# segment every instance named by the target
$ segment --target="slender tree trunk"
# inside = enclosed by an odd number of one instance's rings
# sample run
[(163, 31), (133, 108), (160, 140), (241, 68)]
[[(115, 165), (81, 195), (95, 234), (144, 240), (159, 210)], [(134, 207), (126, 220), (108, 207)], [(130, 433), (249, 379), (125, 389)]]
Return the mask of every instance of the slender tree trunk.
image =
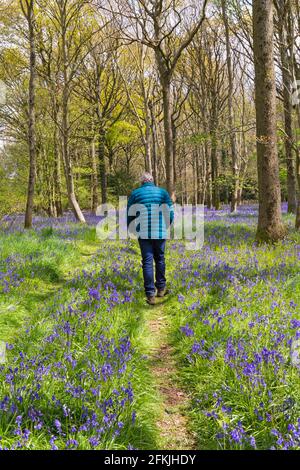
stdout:
[(60, 7), (61, 34), (62, 44), (62, 56), (63, 78), (62, 103), (62, 121), (61, 125), (62, 141), (62, 155), (64, 162), (65, 175), (68, 195), (70, 205), (77, 220), (82, 223), (85, 223), (85, 219), (77, 200), (75, 193), (74, 177), (71, 158), (69, 150), (69, 99), (70, 93), (68, 68), (67, 45), (67, 27), (66, 8), (66, 4), (64, 1)]
[(293, 142), (292, 119), (292, 110), (290, 104), (290, 98), (289, 94), (284, 92), (287, 95), (284, 100), (285, 106), (284, 112), (285, 130), (285, 154), (287, 170), (287, 186), (288, 208), (288, 213), (296, 213), (296, 183), (295, 172), (294, 159)]
[(126, 174), (129, 178), (130, 174), (130, 165), (131, 159), (129, 154), (128, 153), (127, 151), (126, 154)]
[(111, 145), (107, 145), (108, 157), (108, 167), (109, 173), (111, 173), (113, 169), (114, 152), (114, 150), (112, 146)]
[(195, 157), (196, 172), (197, 190), (196, 204), (201, 204), (201, 195), (203, 188), (201, 182), (201, 172), (199, 158), (199, 153), (196, 148)]
[(256, 129), (259, 200), (259, 217), (256, 237), (258, 241), (274, 242), (283, 238), (285, 234), (285, 229), (282, 222), (281, 207), (281, 201), (276, 132), (276, 91), (273, 50), (273, 0), (253, 0), (253, 37), (255, 72)]
[(300, 152), (299, 147), (298, 145), (296, 152), (296, 172), (298, 187), (297, 207), (296, 212), (295, 228), (298, 230), (300, 230)]
[(197, 181), (195, 163), (195, 159), (192, 163), (192, 203), (194, 206), (197, 202)]
[(217, 138), (218, 120), (217, 99), (217, 95), (212, 91), (212, 107), (210, 119), (210, 127), (209, 134), (210, 132), (211, 150), (210, 156), (211, 164), (211, 172), (212, 194), (212, 204), (216, 210), (220, 209), (220, 197), (218, 177), (219, 177), (219, 162), (217, 148)]
[(172, 131), (173, 149), (173, 163), (172, 161), (173, 169), (173, 175), (174, 187), (175, 187), (177, 180), (176, 162), (177, 144), (177, 131), (176, 124), (173, 118), (174, 117), (171, 117), (172, 127)]
[(90, 151), (91, 157), (91, 166), (92, 170), (91, 181), (91, 208), (93, 213), (96, 213), (99, 202), (98, 197), (98, 175), (97, 164), (96, 155), (95, 140), (93, 139), (91, 143), (91, 147)]
[(153, 176), (155, 184), (157, 185), (159, 184), (158, 177), (158, 168), (157, 147), (157, 133), (155, 119), (154, 113), (153, 104), (152, 102), (149, 102), (150, 115), (151, 121), (150, 128), (151, 126), (152, 147), (152, 158)]
[(215, 209), (218, 210), (220, 209), (220, 196), (218, 179), (219, 173), (219, 168), (217, 149), (217, 144), (216, 131), (217, 130), (213, 129), (211, 135), (211, 168), (212, 190), (212, 203)]
[(48, 204), (47, 211), (49, 216), (52, 217), (56, 217), (57, 213), (56, 211), (55, 200), (55, 184), (53, 176), (52, 166), (51, 162), (48, 161), (47, 157), (47, 153), (45, 148), (43, 148), (43, 153), (42, 151), (43, 159), (44, 163), (45, 161), (45, 170), (46, 182), (47, 192), (46, 197), (48, 200)]
[(185, 152), (183, 152), (183, 195), (182, 193), (183, 204), (189, 203), (188, 202), (187, 183), (187, 165)]
[(222, 0), (222, 10), (223, 20), (225, 28), (226, 46), (228, 81), (229, 88), (228, 91), (228, 120), (230, 136), (231, 156), (232, 172), (233, 180), (233, 184), (231, 196), (231, 212), (236, 212), (237, 209), (239, 181), (238, 182), (239, 174), (238, 156), (236, 142), (236, 137), (234, 129), (234, 115), (233, 100), (234, 86), (232, 64), (232, 57), (230, 43), (229, 28), (227, 12), (226, 5), (226, 1)]
[(280, 23), (279, 28), (280, 53), (283, 87), (284, 120), (285, 126), (285, 152), (287, 171), (287, 183), (288, 205), (288, 213), (296, 213), (296, 183), (293, 152), (293, 140), (294, 142), (292, 124), (292, 105), (291, 101), (292, 85), (292, 76), (289, 67), (289, 59), (287, 53), (287, 44), (286, 33), (284, 25)]
[(149, 134), (147, 129), (145, 139), (145, 170), (151, 174), (153, 173), (152, 162), (151, 155), (150, 136), (150, 132)]
[(204, 205), (205, 204), (206, 194), (207, 183), (206, 179), (207, 169), (207, 162), (205, 152), (205, 144), (203, 149), (202, 147), (202, 163), (201, 167), (202, 177), (202, 182), (201, 199), (199, 203)]
[(212, 181), (212, 164), (209, 151), (207, 142), (205, 142), (205, 149), (206, 167), (206, 184), (207, 190), (206, 188), (207, 198), (207, 205), (208, 209), (211, 209), (213, 204), (213, 200)]
[(29, 158), (29, 176), (28, 183), (27, 200), (25, 216), (25, 228), (31, 228), (32, 224), (35, 185), (36, 167), (36, 141), (35, 118), (35, 104), (36, 82), (36, 55), (35, 32), (35, 19), (34, 10), (35, 4), (34, 0), (25, 1), (26, 12), (23, 8), (23, 11), (27, 19), (29, 32), (30, 54), (30, 69), (28, 107), (28, 136)]
[[(247, 167), (248, 161), (246, 157), (245, 158), (245, 159), (241, 161), (240, 170), (239, 184), (238, 193), (238, 205), (239, 207), (242, 203), (243, 188), (244, 184), (244, 180), (246, 176), (247, 171)], [(247, 147), (246, 150), (247, 152)]]
[(98, 147), (99, 169), (100, 173), (101, 195), (101, 199), (103, 205), (107, 202), (107, 176), (106, 171), (105, 152), (105, 148), (106, 132), (104, 126), (100, 125), (99, 130), (98, 143)]
[[(299, 143), (300, 133), (299, 128), (300, 130), (300, 104), (299, 102), (296, 106), (297, 119), (298, 123), (298, 130), (297, 130), (299, 137), (297, 138), (296, 151), (296, 169), (297, 187), (298, 191), (297, 192), (297, 207), (296, 211), (295, 228), (300, 231), (300, 147)], [(296, 68), (295, 73), (297, 80), (300, 79), (300, 69)]]
[(68, 196), (70, 204), (76, 219), (81, 223), (85, 223), (85, 219), (76, 198), (75, 191), (74, 178), (72, 165), (71, 158), (69, 154), (69, 133), (68, 110), (68, 90), (65, 85), (63, 93), (62, 116), (62, 146), (65, 172), (67, 188)]
[[(153, 146), (152, 150), (153, 164), (153, 176), (155, 184), (158, 185), (159, 183), (158, 171), (158, 167), (157, 148), (157, 143), (155, 137), (155, 135), (153, 135)], [(155, 130), (154, 131), (155, 133)]]
[[(149, 110), (147, 105), (146, 102), (144, 106), (145, 118), (145, 135), (143, 141), (144, 139), (145, 155), (145, 170), (151, 174), (153, 173), (152, 161), (151, 156), (151, 119), (149, 116)], [(146, 98), (143, 99), (146, 100)]]
[(203, 205), (205, 202), (210, 210), (212, 206), (212, 188), (211, 165), (211, 159), (208, 142), (209, 131), (207, 123), (208, 122), (207, 115), (206, 107), (204, 105), (201, 109), (201, 113), (203, 125), (203, 128), (205, 136), (203, 147)]
[(166, 183), (167, 189), (171, 195), (174, 191), (174, 180), (173, 157), (173, 145), (172, 122), (171, 101), (170, 84), (169, 80), (164, 80), (162, 83), (163, 107), (163, 114), (165, 145), (165, 154), (166, 176)]
[(55, 163), (54, 161), (55, 168), (54, 172), (55, 180), (54, 185), (55, 183), (55, 201), (56, 213), (57, 217), (63, 216), (63, 212), (61, 196), (62, 191), (61, 188), (61, 157), (59, 148), (58, 143), (58, 133), (57, 126), (55, 123), (55, 128), (53, 138), (54, 153), (54, 157)]
[[(297, 129), (295, 130), (296, 138), (296, 143), (295, 147), (296, 153), (296, 167), (297, 189), (297, 206), (295, 222), (295, 228), (300, 231), (300, 143), (300, 102), (297, 98), (295, 105), (296, 112), (297, 118)], [(295, 50), (296, 46), (295, 44), (294, 23), (293, 15), (291, 14), (291, 10), (289, 10), (288, 23), (288, 40), (289, 46), (290, 68), (292, 72), (292, 82), (300, 81), (300, 66), (296, 54)], [(296, 28), (300, 31), (300, 9), (299, 4), (300, 3), (296, 2), (296, 14), (298, 19)]]
[(241, 119), (242, 123), (241, 142), (241, 155), (239, 173), (239, 177), (238, 200), (238, 206), (242, 205), (242, 197), (244, 181), (246, 175), (248, 164), (249, 159), (248, 152), (246, 137), (245, 127), (246, 115), (246, 106), (245, 93), (243, 83), (242, 86), (242, 114)]

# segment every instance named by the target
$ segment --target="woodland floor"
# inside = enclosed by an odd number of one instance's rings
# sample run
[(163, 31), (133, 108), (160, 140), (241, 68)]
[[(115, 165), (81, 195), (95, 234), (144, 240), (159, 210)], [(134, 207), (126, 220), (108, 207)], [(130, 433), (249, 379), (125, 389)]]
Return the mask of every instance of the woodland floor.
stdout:
[(234, 217), (226, 210), (206, 214), (205, 242), (201, 251), (189, 251), (181, 241), (168, 242), (167, 251), (167, 277), (170, 294), (152, 306), (145, 304), (139, 248), (135, 241), (98, 241), (94, 227), (48, 219), (36, 220), (34, 230), (24, 231), (21, 225), (0, 227), (0, 347), (5, 349), (6, 360), (0, 368), (0, 449), (78, 449), (82, 450), (103, 449), (183, 450), (204, 449), (238, 450), (249, 449), (300, 449), (300, 366), (291, 352), (298, 347), (300, 335), (300, 240), (291, 215), (283, 216), (290, 232), (286, 240), (273, 246), (257, 246), (254, 242), (258, 207), (245, 207)]

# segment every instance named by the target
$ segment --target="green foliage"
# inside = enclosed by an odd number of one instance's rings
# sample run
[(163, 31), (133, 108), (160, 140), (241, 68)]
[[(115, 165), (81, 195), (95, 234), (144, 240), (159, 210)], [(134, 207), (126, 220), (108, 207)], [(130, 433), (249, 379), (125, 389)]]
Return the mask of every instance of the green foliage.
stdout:
[(207, 133), (201, 132), (203, 133), (194, 134), (185, 138), (185, 142), (188, 143), (195, 145), (199, 145), (198, 146), (203, 144), (203, 142), (208, 141), (211, 139), (210, 135)]
[(109, 180), (110, 191), (111, 195), (116, 197), (120, 195), (129, 195), (131, 191), (135, 188), (136, 184), (135, 178), (133, 177), (128, 177), (131, 175), (127, 175), (124, 171), (119, 171), (114, 174), (115, 175), (110, 175)]
[(281, 166), (279, 171), (280, 183), (281, 187), (282, 199), (285, 200), (287, 199), (287, 170), (286, 166)]
[(0, 183), (1, 187), (0, 194), (0, 219), (5, 215), (9, 214), (23, 211), (25, 200), (24, 187), (20, 184), (20, 180), (17, 175), (11, 173), (8, 169), (1, 166), (1, 155), (0, 158)]
[(129, 122), (125, 121), (118, 121), (111, 126), (107, 133), (107, 139), (111, 146), (114, 147), (118, 145), (125, 145), (130, 143), (136, 140), (139, 135), (139, 131), (137, 127)]

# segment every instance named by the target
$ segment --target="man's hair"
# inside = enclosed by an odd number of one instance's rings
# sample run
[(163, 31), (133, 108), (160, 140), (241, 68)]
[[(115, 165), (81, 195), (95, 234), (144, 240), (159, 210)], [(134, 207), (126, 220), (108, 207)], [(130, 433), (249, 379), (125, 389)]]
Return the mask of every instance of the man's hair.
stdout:
[(140, 181), (142, 184), (148, 182), (153, 182), (154, 180), (152, 174), (148, 172), (145, 172), (141, 175), (140, 180)]

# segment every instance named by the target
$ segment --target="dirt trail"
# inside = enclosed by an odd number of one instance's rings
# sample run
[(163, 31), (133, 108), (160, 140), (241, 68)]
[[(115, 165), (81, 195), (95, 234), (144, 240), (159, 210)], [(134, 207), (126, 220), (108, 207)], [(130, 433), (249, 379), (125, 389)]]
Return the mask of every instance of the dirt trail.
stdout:
[(148, 327), (153, 339), (152, 346), (149, 353), (150, 365), (163, 404), (161, 416), (157, 424), (160, 432), (164, 450), (190, 450), (195, 449), (195, 439), (188, 427), (188, 420), (186, 416), (186, 411), (189, 401), (187, 394), (179, 387), (176, 378), (176, 366), (173, 348), (168, 343), (168, 320), (167, 316), (164, 312), (164, 301), (150, 309), (148, 319)]

